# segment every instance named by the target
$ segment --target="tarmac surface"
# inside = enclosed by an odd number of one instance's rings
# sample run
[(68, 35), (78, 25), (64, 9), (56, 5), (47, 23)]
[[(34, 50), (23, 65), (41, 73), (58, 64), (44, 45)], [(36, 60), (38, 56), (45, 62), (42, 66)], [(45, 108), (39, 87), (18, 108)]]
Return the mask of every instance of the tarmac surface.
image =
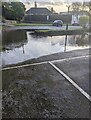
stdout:
[[(9, 30), (7, 29), (12, 30), (66, 30), (66, 26), (65, 25), (61, 27), (60, 25), (60, 27), (52, 26), (14, 26), (10, 25), (12, 26), (6, 29)], [(71, 30), (82, 29), (82, 27), (80, 26), (69, 26), (67, 27)]]
[(3, 118), (90, 118), (90, 112), (91, 108), (90, 107), (91, 102), (90, 83), (91, 85), (90, 79), (89, 62), (91, 57), (90, 54), (90, 50), (86, 49), (84, 50), (78, 50), (70, 52), (61, 53), (45, 56), (40, 58), (33, 61), (25, 61), (27, 62), (20, 64), (22, 65), (18, 65), (11, 67), (3, 68), (2, 72), (3, 98), (3, 105), (2, 103), (3, 110), (2, 112)]

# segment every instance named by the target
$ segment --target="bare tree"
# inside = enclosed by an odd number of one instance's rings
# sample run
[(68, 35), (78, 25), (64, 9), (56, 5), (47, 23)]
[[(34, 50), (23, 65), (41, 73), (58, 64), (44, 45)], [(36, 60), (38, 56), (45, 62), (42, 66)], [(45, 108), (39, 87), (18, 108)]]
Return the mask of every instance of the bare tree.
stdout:
[(73, 2), (71, 5), (72, 12), (73, 11), (77, 13), (81, 10), (81, 3), (79, 2)]

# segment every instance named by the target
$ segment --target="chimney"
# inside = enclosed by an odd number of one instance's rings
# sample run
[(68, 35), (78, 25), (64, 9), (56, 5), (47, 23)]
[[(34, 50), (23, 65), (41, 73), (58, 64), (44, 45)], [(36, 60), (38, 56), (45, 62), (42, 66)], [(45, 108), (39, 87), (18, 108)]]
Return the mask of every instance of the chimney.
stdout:
[(35, 1), (34, 5), (36, 9), (37, 7), (37, 3)]

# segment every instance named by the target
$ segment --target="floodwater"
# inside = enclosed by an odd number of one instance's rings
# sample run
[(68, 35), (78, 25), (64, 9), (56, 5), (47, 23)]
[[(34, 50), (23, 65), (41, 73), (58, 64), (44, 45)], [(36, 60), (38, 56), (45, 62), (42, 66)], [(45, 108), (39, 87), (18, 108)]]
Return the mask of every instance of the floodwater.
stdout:
[(33, 32), (18, 30), (14, 31), (12, 31), (4, 32), (2, 34), (2, 42), (3, 48), (1, 53), (0, 51), (0, 53), (2, 57), (2, 65), (14, 64), (17, 63), (25, 61), (30, 59), (37, 58), (41, 56), (43, 56), (60, 52), (63, 52), (68, 51), (81, 49), (88, 48), (89, 46), (89, 35), (86, 33), (85, 33), (78, 35), (74, 35), (52, 36), (38, 36), (34, 34), (31, 33)]

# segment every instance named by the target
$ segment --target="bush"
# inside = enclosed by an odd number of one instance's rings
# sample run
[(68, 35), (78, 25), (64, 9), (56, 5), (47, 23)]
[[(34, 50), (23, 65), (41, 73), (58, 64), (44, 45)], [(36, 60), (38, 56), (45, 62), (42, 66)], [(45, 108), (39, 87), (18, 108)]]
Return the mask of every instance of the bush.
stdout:
[(79, 18), (79, 24), (84, 27), (84, 25), (85, 27), (88, 22), (89, 24), (89, 16), (83, 16)]
[(19, 22), (20, 22), (24, 15), (25, 11), (25, 5), (23, 3), (19, 2), (2, 2), (2, 16), (6, 19), (11, 20), (15, 20)]

